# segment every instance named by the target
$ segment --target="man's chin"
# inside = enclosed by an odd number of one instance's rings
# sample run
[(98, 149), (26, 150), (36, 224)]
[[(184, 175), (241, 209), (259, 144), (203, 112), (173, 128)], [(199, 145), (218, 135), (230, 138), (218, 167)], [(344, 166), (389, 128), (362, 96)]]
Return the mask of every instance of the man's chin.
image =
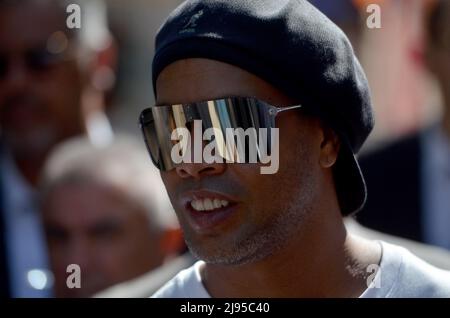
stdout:
[(192, 240), (186, 239), (186, 243), (191, 253), (194, 257), (203, 261), (209, 264), (220, 264), (225, 265), (233, 263), (233, 259), (236, 259), (231, 248), (224, 248), (224, 244), (210, 244), (211, 242), (204, 244)]
[(215, 265), (234, 266), (243, 265), (254, 262), (259, 261), (267, 256), (261, 249), (257, 247), (257, 244), (252, 244), (239, 246), (216, 243), (218, 244), (208, 244), (208, 246), (193, 243), (186, 240), (189, 249), (194, 257), (203, 261), (208, 264)]
[(50, 131), (39, 130), (38, 132), (32, 133), (32, 132), (24, 134), (6, 134), (4, 138), (5, 142), (5, 145), (14, 156), (19, 159), (25, 159), (38, 158), (46, 156), (57, 142), (56, 134)]

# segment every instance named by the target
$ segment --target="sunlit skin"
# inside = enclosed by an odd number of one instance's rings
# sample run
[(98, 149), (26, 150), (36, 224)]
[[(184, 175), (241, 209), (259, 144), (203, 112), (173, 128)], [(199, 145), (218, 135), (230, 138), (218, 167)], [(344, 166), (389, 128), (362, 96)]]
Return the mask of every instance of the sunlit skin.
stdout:
[[(155, 230), (150, 224), (148, 214), (143, 207), (134, 202), (122, 189), (110, 185), (90, 183), (92, 184), (68, 184), (59, 186), (46, 197), (43, 209), (43, 218), (48, 240), (51, 265), (55, 275), (55, 297), (88, 297), (110, 286), (139, 276), (161, 265), (166, 254), (163, 244), (163, 233)], [(81, 271), (81, 289), (69, 289), (66, 284), (68, 276), (66, 269), (69, 264), (79, 264)]]
[[(276, 122), (280, 130), (280, 167), (278, 173), (271, 175), (261, 175), (259, 164), (181, 164), (175, 169), (161, 174), (191, 250), (206, 262), (201, 272), (203, 282), (208, 292), (214, 297), (357, 297), (367, 288), (365, 271), (366, 265), (379, 263), (380, 249), (377, 244), (347, 235), (342, 219), (333, 182), (332, 167), (335, 163), (339, 147), (339, 141), (335, 134), (317, 119), (305, 116), (299, 111), (289, 111), (277, 117)], [(295, 105), (297, 101), (292, 100), (274, 87), (256, 76), (232, 65), (205, 59), (188, 59), (175, 62), (164, 69), (157, 79), (157, 104), (162, 105), (194, 102), (230, 96), (252, 96), (277, 106)], [(218, 226), (201, 231), (194, 227), (185, 206), (186, 197), (194, 190), (217, 191), (235, 202), (235, 212)]]

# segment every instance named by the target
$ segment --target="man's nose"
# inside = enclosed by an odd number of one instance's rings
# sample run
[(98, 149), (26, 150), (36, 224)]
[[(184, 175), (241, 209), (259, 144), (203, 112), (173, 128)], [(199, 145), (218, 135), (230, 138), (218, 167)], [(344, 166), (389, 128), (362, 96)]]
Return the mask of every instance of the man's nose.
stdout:
[[(225, 170), (227, 166), (223, 163), (207, 163), (203, 157), (203, 151), (205, 146), (207, 142), (202, 140), (202, 130), (196, 132), (191, 122), (186, 125), (190, 132), (192, 140), (191, 141), (191, 147), (190, 151), (191, 155), (190, 161), (189, 163), (183, 162), (177, 165), (176, 170), (177, 174), (182, 178), (191, 178), (200, 179), (205, 176), (217, 175), (222, 174)], [(193, 153), (196, 151), (201, 151), (201, 153), (197, 154), (197, 157), (201, 158), (201, 163), (195, 163), (196, 154)], [(201, 147), (195, 147), (193, 143), (201, 141)]]
[(79, 238), (75, 238), (71, 243), (68, 249), (69, 253), (69, 255), (68, 256), (71, 262), (78, 265), (83, 269), (83, 268), (87, 269), (91, 260), (91, 252), (90, 254), (91, 247), (88, 242), (84, 239)]
[(201, 162), (203, 163), (181, 163), (175, 168), (178, 175), (182, 178), (190, 178), (201, 179), (202, 177), (222, 174), (226, 168), (226, 164), (222, 163), (210, 163), (212, 164)]

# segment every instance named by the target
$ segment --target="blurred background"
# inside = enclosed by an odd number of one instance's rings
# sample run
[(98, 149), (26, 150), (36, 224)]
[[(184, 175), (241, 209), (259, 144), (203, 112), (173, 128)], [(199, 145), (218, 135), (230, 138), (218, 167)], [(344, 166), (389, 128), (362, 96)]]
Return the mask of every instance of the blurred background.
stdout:
[[(441, 110), (441, 97), (435, 81), (423, 64), (424, 21), (426, 10), (433, 5), (434, 0), (337, 1), (314, 0), (312, 2), (344, 29), (351, 39), (370, 82), (377, 119), (375, 130), (367, 147), (414, 131), (428, 124), (439, 117)], [(160, 1), (153, 0), (147, 1), (134, 0), (126, 4), (119, 0), (108, 0), (111, 28), (119, 46), (120, 57), (118, 68), (117, 85), (111, 107), (110, 115), (113, 126), (134, 134), (139, 134), (134, 114), (138, 113), (144, 106), (153, 104), (153, 95), (150, 74), (154, 37), (158, 28), (170, 11), (183, 1), (172, 0)], [(366, 10), (368, 5), (376, 3), (381, 7), (381, 29), (368, 29), (365, 24), (370, 15)]]
[[(0, 0), (0, 167), (1, 188), (0, 291), (2, 297), (90, 297), (114, 285), (104, 296), (123, 296), (126, 289), (129, 296), (146, 297), (165, 279), (193, 262), (186, 250), (169, 202), (158, 178), (149, 177), (147, 181), (137, 180), (136, 175), (156, 174), (148, 156), (133, 170), (131, 157), (144, 158), (145, 146), (141, 140), (138, 118), (140, 111), (154, 103), (151, 76), (151, 65), (156, 33), (168, 14), (183, 1), (177, 0), (107, 0), (103, 1), (25, 0)], [(375, 129), (360, 156), (369, 191), (368, 208), (356, 218), (361, 224), (379, 231), (449, 249), (450, 192), (450, 122), (445, 105), (449, 103), (450, 49), (449, 0), (310, 0), (347, 33), (366, 72), (371, 87), (376, 120)], [(81, 279), (87, 282), (80, 290), (70, 291), (65, 288), (70, 273), (65, 270), (69, 263), (80, 263), (90, 271)], [(81, 9), (81, 30), (66, 28), (67, 5), (78, 3)], [(380, 7), (381, 28), (370, 28), (367, 23), (374, 15), (368, 8), (372, 3)], [(153, 219), (160, 214), (172, 215), (169, 219), (142, 227), (142, 217)], [(153, 198), (151, 203), (127, 191), (127, 187), (135, 187), (137, 193), (154, 189), (141, 196)], [(144, 244), (140, 250), (129, 251), (138, 241)], [(435, 175), (446, 175), (448, 179), (436, 181)], [(154, 275), (165, 263), (165, 271)], [(107, 268), (114, 261), (118, 268)], [(429, 167), (443, 167), (428, 172)], [(114, 201), (114, 208), (105, 204)], [(121, 159), (120, 153), (130, 155)], [(138, 231), (142, 236), (132, 237)]]
[[(366, 72), (371, 86), (377, 119), (377, 124), (371, 140), (372, 144), (409, 133), (437, 119), (441, 111), (440, 93), (435, 82), (423, 64), (424, 20), (427, 9), (433, 4), (434, 0), (424, 0), (346, 1), (310, 0), (346, 31), (358, 53), (359, 58)], [(183, 1), (172, 0), (160, 1), (135, 0), (126, 4), (119, 0), (108, 0), (108, 4), (111, 12), (111, 27), (119, 45), (121, 58), (119, 60), (117, 88), (110, 114), (113, 126), (138, 135), (135, 115), (144, 107), (153, 103), (153, 95), (150, 74), (153, 40), (158, 28), (170, 11)], [(369, 29), (365, 24), (370, 15), (366, 10), (368, 5), (376, 3), (381, 6), (381, 29)]]

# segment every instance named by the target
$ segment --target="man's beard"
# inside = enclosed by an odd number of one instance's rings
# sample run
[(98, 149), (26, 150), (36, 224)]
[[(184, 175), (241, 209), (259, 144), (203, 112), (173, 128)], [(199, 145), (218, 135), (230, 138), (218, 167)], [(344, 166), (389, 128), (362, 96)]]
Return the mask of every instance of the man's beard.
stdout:
[(301, 232), (302, 227), (307, 221), (310, 210), (311, 209), (294, 205), (286, 209), (285, 212), (278, 215), (271, 222), (249, 234), (245, 238), (235, 241), (230, 245), (216, 248), (213, 253), (207, 253), (190, 239), (189, 235), (185, 235), (186, 242), (192, 254), (197, 258), (211, 264), (232, 265), (243, 265), (256, 262), (263, 260), (272, 255), (285, 246), (290, 239)]
[[(274, 203), (267, 211), (258, 211), (269, 216), (259, 227), (250, 228), (242, 235), (236, 235), (235, 239), (229, 240), (224, 244), (220, 246), (216, 246), (211, 252), (207, 250), (193, 240), (189, 233), (185, 233), (185, 240), (192, 254), (197, 258), (211, 264), (234, 265), (242, 265), (260, 261), (274, 254), (287, 245), (292, 238), (298, 237), (307, 225), (313, 210), (312, 206), (313, 194), (315, 190), (313, 186), (315, 184), (312, 173), (307, 168), (302, 171), (290, 171), (292, 185), (285, 184), (286, 188), (295, 189), (294, 184), (298, 185), (297, 180), (302, 180), (302, 185), (299, 190), (288, 193), (276, 193), (274, 199), (268, 201)], [(210, 238), (212, 241), (216, 238)]]

